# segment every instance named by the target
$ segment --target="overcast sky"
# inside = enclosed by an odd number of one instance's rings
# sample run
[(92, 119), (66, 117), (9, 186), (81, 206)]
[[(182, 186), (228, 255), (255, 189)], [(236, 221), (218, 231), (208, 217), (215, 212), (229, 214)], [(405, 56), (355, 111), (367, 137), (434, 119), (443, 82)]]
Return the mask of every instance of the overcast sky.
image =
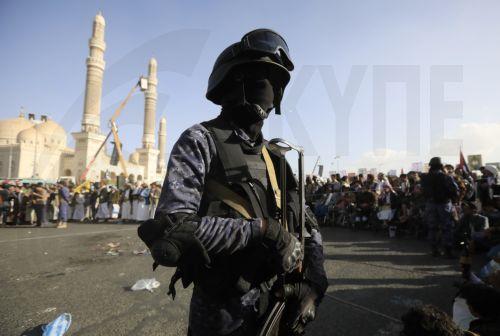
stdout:
[[(2, 59), (0, 63), (0, 112), (2, 118), (18, 116), (20, 106), (37, 115), (46, 114), (72, 132), (80, 130), (88, 44), (94, 15), (101, 9), (106, 21), (106, 61), (101, 123), (104, 132), (113, 111), (141, 74), (146, 74), (148, 59), (152, 56), (157, 58), (159, 69), (159, 96), (157, 117), (166, 116), (169, 150), (184, 129), (196, 123), (216, 116), (219, 108), (204, 98), (207, 80), (216, 56), (229, 44), (238, 41), (248, 30), (263, 27), (275, 29), (287, 39), (296, 68), (284, 102), (284, 115), (271, 117), (265, 132), (267, 138), (279, 136), (304, 145), (307, 153), (306, 167), (310, 172), (318, 155), (326, 171), (336, 170), (338, 155), (340, 168), (350, 170), (354, 168), (409, 169), (412, 162), (428, 161), (432, 154), (442, 154), (447, 161), (456, 162), (460, 145), (457, 141), (444, 143), (440, 137), (462, 140), (465, 154), (483, 154), (485, 161), (500, 161), (498, 138), (500, 129), (500, 1), (490, 1), (217, 1), (18, 1), (0, 0), (0, 40)], [(144, 97), (138, 92), (117, 121), (126, 152), (130, 153), (141, 144)]]

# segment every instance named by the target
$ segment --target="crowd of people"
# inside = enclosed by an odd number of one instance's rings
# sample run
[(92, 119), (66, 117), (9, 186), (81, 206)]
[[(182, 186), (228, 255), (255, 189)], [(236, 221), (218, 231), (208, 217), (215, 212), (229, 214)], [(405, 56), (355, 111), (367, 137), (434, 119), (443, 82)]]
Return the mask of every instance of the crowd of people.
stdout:
[(160, 197), (161, 185), (157, 183), (126, 183), (122, 188), (118, 188), (114, 185), (104, 182), (76, 186), (66, 181), (62, 181), (56, 184), (48, 184), (41, 182), (33, 184), (28, 184), (21, 181), (4, 181), (0, 186), (0, 224), (11, 225), (29, 225), (43, 227), (67, 228), (67, 221), (82, 222), (104, 222), (111, 221), (134, 222), (143, 222), (153, 217)]
[[(314, 175), (306, 177), (306, 202), (313, 210), (321, 225), (347, 227), (356, 229), (386, 230), (391, 238), (408, 235), (420, 238), (427, 238), (430, 232), (426, 212), (429, 196), (425, 193), (421, 179), (427, 174), (411, 171), (406, 174), (402, 173), (398, 176), (387, 176), (383, 173), (351, 176), (331, 175), (326, 181)], [(478, 173), (467, 173), (464, 169), (450, 165), (443, 165), (443, 172), (452, 179), (458, 190), (451, 200), (450, 219), (452, 223), (453, 240), (456, 245), (469, 241), (478, 248), (485, 249), (498, 242), (497, 229), (500, 225), (500, 195), (497, 186), (498, 170), (493, 166), (482, 167)]]
[[(306, 177), (306, 202), (313, 210), (320, 223), (326, 226), (340, 226), (356, 230), (365, 229), (386, 232), (390, 238), (405, 236), (427, 239), (430, 243), (432, 256), (454, 258), (460, 255), (459, 264), (462, 270), (463, 281), (458, 285), (459, 290), (453, 304), (453, 317), (430, 305), (412, 308), (402, 317), (403, 327), (402, 335), (424, 336), (429, 335), (449, 336), (474, 335), (487, 336), (500, 335), (500, 191), (497, 167), (489, 165), (480, 168), (478, 172), (469, 172), (466, 166), (443, 165), (440, 158), (433, 158), (429, 163), (429, 173), (411, 172), (397, 176), (387, 176), (383, 173), (342, 177), (336, 174), (325, 180), (315, 176)], [(474, 260), (485, 260), (486, 264), (472, 265), (473, 255), (480, 256)]]

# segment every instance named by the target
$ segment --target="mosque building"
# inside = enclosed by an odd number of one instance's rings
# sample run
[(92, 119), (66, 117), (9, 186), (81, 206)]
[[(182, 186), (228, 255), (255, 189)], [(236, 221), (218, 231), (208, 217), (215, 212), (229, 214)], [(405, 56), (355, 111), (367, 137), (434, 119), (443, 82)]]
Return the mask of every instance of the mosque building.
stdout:
[[(62, 176), (72, 176), (78, 182), (107, 136), (101, 130), (100, 121), (102, 86), (105, 67), (104, 55), (106, 44), (104, 39), (105, 25), (104, 17), (99, 12), (94, 19), (92, 36), (89, 41), (89, 55), (86, 61), (87, 70), (83, 114), (80, 132), (71, 133), (76, 147), (70, 148), (67, 144), (68, 136), (63, 127), (46, 116), (42, 116), (38, 121), (32, 113), (26, 117), (22, 110), (18, 117), (0, 121), (0, 178), (37, 178), (47, 180), (56, 180)], [(114, 180), (121, 175), (129, 181), (146, 182), (162, 181), (165, 173), (166, 139), (166, 121), (163, 117), (160, 122), (158, 134), (158, 149), (155, 144), (155, 129), (157, 94), (157, 63), (155, 58), (150, 59), (145, 93), (144, 123), (142, 141), (142, 147), (135, 150), (125, 162), (128, 176), (123, 176), (122, 165), (111, 165), (111, 157), (105, 146), (87, 171), (86, 180), (99, 181), (105, 177)]]

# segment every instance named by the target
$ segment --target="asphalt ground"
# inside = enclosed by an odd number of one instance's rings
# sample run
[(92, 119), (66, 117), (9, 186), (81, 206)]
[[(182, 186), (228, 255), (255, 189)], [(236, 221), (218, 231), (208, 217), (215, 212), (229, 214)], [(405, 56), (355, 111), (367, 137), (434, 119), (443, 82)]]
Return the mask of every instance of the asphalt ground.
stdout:
[[(28, 228), (0, 229), (0, 336), (36, 335), (41, 325), (49, 322), (64, 312), (71, 313), (73, 321), (67, 335), (185, 335), (191, 289), (184, 289), (178, 284), (175, 302), (166, 295), (172, 270), (161, 267), (153, 272), (149, 255), (135, 255), (132, 251), (146, 248), (136, 236), (137, 225), (105, 224), (69, 224), (68, 229)], [(452, 283), (459, 278), (457, 261), (430, 257), (426, 242), (400, 238), (389, 240), (384, 233), (354, 232), (347, 229), (324, 228), (323, 233), (327, 272), (330, 285), (315, 320), (308, 330), (308, 335), (397, 335), (400, 328), (400, 316), (412, 306), (425, 303), (433, 304), (450, 313), (455, 290)], [(131, 292), (130, 288), (138, 279), (155, 277), (162, 284), (151, 293), (146, 291)], [(108, 243), (121, 244), (116, 249), (109, 248)], [(120, 255), (107, 255), (108, 250), (116, 251)]]

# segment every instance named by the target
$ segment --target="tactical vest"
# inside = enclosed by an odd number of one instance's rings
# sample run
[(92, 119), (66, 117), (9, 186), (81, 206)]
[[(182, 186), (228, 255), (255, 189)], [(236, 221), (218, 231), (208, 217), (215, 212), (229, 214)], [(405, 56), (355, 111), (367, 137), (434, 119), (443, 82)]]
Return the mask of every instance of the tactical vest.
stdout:
[[(267, 148), (267, 143), (261, 140), (259, 145), (251, 146), (245, 143), (235, 132), (232, 126), (221, 118), (217, 118), (201, 124), (208, 129), (216, 146), (217, 154), (213, 159), (205, 181), (205, 187), (198, 215), (222, 216), (235, 218), (242, 217), (250, 218), (275, 216), (279, 202), (280, 187), (278, 183), (274, 167), (278, 164), (279, 157)], [(232, 196), (242, 203), (241, 205), (248, 214), (230, 203), (228, 196)]]
[(428, 173), (423, 175), (421, 179), (422, 181), (423, 192), (428, 201), (441, 204), (449, 202), (454, 196), (452, 190), (450, 190), (450, 182), (446, 180), (452, 178), (440, 171), (431, 171)]
[[(228, 218), (264, 218), (277, 216), (280, 193), (274, 167), (278, 167), (279, 157), (267, 148), (267, 143), (261, 140), (261, 145), (251, 146), (245, 143), (235, 132), (233, 127), (220, 117), (201, 124), (210, 132), (216, 146), (217, 154), (212, 160), (210, 169), (205, 180), (205, 187), (197, 216), (214, 216)], [(272, 278), (274, 270), (263, 248), (257, 245), (248, 247), (229, 256), (214, 257), (211, 269), (204, 269), (194, 279), (195, 285), (201, 288), (205, 293), (219, 297), (224, 296), (242, 295), (254, 287), (261, 286)]]

